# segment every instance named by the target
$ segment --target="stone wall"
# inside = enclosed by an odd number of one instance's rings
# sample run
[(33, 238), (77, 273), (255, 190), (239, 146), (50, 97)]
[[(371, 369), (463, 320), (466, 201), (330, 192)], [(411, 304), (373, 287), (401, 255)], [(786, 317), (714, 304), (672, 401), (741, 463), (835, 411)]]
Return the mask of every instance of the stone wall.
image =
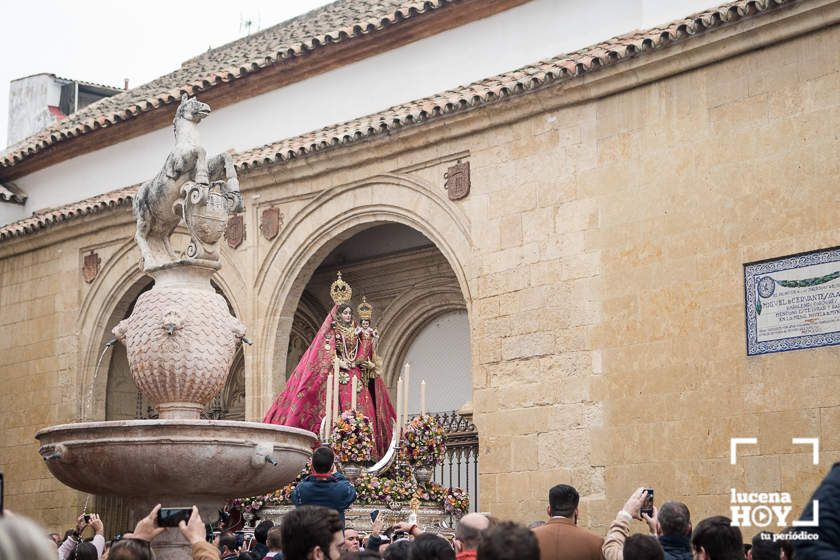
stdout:
[[(525, 523), (544, 516), (547, 489), (560, 482), (575, 484), (582, 494), (581, 523), (602, 531), (635, 487), (653, 485), (658, 500), (684, 499), (696, 520), (712, 513), (729, 513), (729, 488), (791, 492), (797, 511), (832, 462), (840, 458), (840, 378), (834, 365), (840, 349), (825, 348), (747, 358), (744, 338), (743, 263), (838, 245), (836, 177), (840, 110), (840, 29), (833, 27), (724, 60), (725, 45), (710, 44), (721, 35), (688, 43), (711, 57), (707, 66), (688, 71), (673, 50), (638, 58), (596, 75), (602, 85), (644, 75), (652, 66), (667, 76), (598, 96), (591, 80), (574, 81), (389, 137), (245, 175), (247, 240), (236, 251), (225, 247), (219, 283), (256, 342), (245, 354), (246, 417), (258, 419), (284, 381), (288, 340), (300, 298), (321, 261), (344, 240), (372, 225), (396, 222), (414, 228), (433, 242), (450, 268), (449, 286), (466, 302), (471, 328), (475, 422), (481, 432), (480, 509)], [(126, 209), (83, 220), (0, 246), (2, 326), (0, 372), (4, 386), (20, 385), (2, 417), (2, 466), (9, 482), (9, 507), (35, 515), (55, 528), (68, 524), (81, 499), (52, 481), (38, 458), (32, 436), (39, 427), (73, 419), (117, 305), (140, 282)], [(442, 185), (447, 168), (459, 160), (471, 162), (472, 191), (464, 201), (450, 202)], [(267, 241), (258, 230), (262, 209), (280, 207), (285, 218), (279, 236)], [(741, 465), (728, 465), (729, 437), (754, 437), (760, 441)], [(90, 287), (81, 280), (81, 256), (93, 246), (101, 253), (103, 270)], [(808, 451), (789, 443), (793, 437), (821, 437), (821, 466), (811, 466)], [(104, 417), (104, 380), (96, 379), (89, 418)]]
[(79, 307), (78, 293), (66, 279), (79, 276), (78, 254), (69, 243), (35, 249), (0, 261), (0, 379), (4, 388), (3, 409), (0, 419), (2, 450), (0, 454), (0, 468), (4, 474), (5, 506), (11, 510), (33, 515), (53, 529), (68, 527), (81, 510), (82, 498), (51, 477), (38, 454), (34, 434), (43, 427), (74, 421), (78, 418), (80, 404), (77, 371), (76, 323)]

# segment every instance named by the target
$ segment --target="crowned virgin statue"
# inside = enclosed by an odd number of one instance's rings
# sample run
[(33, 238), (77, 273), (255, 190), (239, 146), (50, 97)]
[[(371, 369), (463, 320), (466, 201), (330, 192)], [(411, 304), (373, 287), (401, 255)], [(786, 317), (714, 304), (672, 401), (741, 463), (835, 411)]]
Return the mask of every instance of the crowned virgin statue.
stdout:
[(364, 298), (357, 308), (358, 324), (354, 321), (352, 308), (349, 302), (353, 291), (338, 272), (338, 278), (332, 285), (330, 291), (334, 304), (285, 386), (262, 421), (268, 423), (304, 428), (317, 434), (326, 412), (327, 377), (333, 372), (336, 358), (339, 364), (339, 407), (341, 412), (351, 408), (352, 379), (356, 378), (357, 401), (356, 410), (370, 418), (375, 436), (376, 452), (380, 458), (385, 453), (391, 438), (396, 415), (386, 387), (379, 373), (380, 361), (375, 351), (379, 333), (371, 326), (373, 308)]

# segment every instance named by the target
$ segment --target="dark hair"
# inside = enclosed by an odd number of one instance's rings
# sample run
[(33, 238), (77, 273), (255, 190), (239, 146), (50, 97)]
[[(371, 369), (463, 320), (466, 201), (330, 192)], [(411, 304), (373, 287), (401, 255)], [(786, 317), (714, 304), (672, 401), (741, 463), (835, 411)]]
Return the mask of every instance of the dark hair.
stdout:
[(325, 445), (322, 445), (313, 452), (312, 459), (312, 465), (313, 469), (316, 473), (323, 474), (328, 473), (333, 466), (334, 458), (334, 453), (330, 447)]
[(455, 538), (459, 540), (466, 549), (477, 549), (481, 541), (482, 535), (482, 531), (471, 525), (463, 523), (459, 521), (456, 525), (455, 532)]
[(228, 550), (232, 551), (237, 548), (237, 538), (235, 534), (231, 532), (227, 531), (220, 534), (216, 542), (217, 545), (220, 551), (223, 550), (223, 547), (227, 547)]
[(89, 542), (78, 542), (75, 547), (69, 558), (71, 560), (98, 560), (98, 552), (95, 546)]
[(781, 545), (778, 541), (774, 541), (774, 537), (773, 532), (763, 531), (756, 534), (752, 539), (752, 558), (755, 560), (778, 560), (780, 557)]
[(664, 551), (658, 540), (654, 536), (639, 534), (633, 534), (626, 538), (623, 549), (623, 556), (624, 560), (664, 560)]
[(137, 539), (127, 538), (114, 542), (109, 551), (108, 556), (109, 560), (152, 560), (151, 548), (149, 542)]
[(284, 556), (287, 560), (305, 560), (311, 551), (317, 546), (328, 556), (330, 547), (335, 533), (342, 531), (342, 525), (337, 511), (319, 506), (301, 506), (285, 515), (281, 525), (282, 533), (282, 548)]
[(352, 306), (348, 303), (342, 303), (337, 306), (336, 311), (336, 319), (338, 319), (345, 309), (350, 309), (352, 313)]
[(743, 541), (740, 529), (736, 526), (732, 526), (729, 518), (722, 516), (714, 516), (701, 520), (694, 529), (691, 539), (691, 544), (695, 550), (704, 549), (710, 560), (742, 560), (744, 556), (743, 547)]
[(410, 560), (455, 560), (455, 554), (454, 550), (446, 540), (432, 533), (423, 533), (416, 537), (410, 549), (409, 556)]
[(383, 558), (386, 560), (408, 560), (410, 556), (411, 546), (411, 542), (407, 539), (400, 539), (388, 546), (383, 553)]
[[(777, 541), (780, 548), (780, 551), (785, 553), (787, 560), (791, 560), (796, 558), (795, 548), (794, 545), (794, 541), (786, 538), (782, 538)], [(781, 531), (781, 534), (785, 534), (792, 532), (796, 530), (796, 528), (792, 526), (789, 526)]]
[(282, 530), (280, 526), (273, 526), (268, 530), (266, 544), (270, 550), (275, 549), (282, 550)]
[(579, 495), (575, 488), (571, 486), (563, 484), (559, 484), (551, 488), (549, 492), (549, 503), (551, 516), (555, 516), (572, 517), (579, 504)]
[(506, 520), (484, 531), (477, 553), (478, 560), (540, 560), (539, 544), (535, 535), (531, 530), (521, 525)]
[(660, 507), (658, 511), (657, 518), (662, 534), (666, 536), (679, 536), (684, 537), (689, 534), (690, 526), (690, 513), (688, 508), (683, 502), (669, 501), (665, 501)]
[(257, 542), (262, 544), (266, 544), (267, 536), (269, 531), (274, 525), (273, 521), (269, 520), (263, 520), (255, 527), (254, 534), (254, 538)]

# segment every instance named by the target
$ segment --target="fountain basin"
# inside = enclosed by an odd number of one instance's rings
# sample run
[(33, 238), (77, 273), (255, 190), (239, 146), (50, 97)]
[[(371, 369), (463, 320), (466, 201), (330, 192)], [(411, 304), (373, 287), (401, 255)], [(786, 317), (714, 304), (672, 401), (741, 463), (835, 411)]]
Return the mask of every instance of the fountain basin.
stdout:
[(259, 423), (217, 420), (177, 420), (171, 419), (93, 422), (59, 425), (40, 430), (35, 437), (42, 443), (39, 451), (52, 474), (61, 482), (77, 490), (93, 494), (143, 498), (148, 500), (201, 498), (202, 503), (231, 497), (260, 495), (282, 486), (295, 478), (310, 456), (316, 435), (303, 429)]

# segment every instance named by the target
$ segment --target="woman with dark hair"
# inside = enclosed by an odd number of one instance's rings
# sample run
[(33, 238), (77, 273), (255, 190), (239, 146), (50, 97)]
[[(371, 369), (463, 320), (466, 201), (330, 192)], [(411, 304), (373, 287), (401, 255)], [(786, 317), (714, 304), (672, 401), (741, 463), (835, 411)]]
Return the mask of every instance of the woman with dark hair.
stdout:
[[(101, 557), (105, 547), (104, 528), (104, 524), (97, 514), (93, 513), (89, 514), (83, 514), (78, 517), (76, 526), (62, 544), (58, 547), (58, 560), (96, 560)], [(89, 525), (94, 531), (94, 536), (91, 542), (82, 542), (81, 535)], [(92, 556), (90, 550), (93, 549)]]
[(100, 556), (96, 547), (91, 542), (78, 542), (75, 547), (68, 560), (98, 560)]

